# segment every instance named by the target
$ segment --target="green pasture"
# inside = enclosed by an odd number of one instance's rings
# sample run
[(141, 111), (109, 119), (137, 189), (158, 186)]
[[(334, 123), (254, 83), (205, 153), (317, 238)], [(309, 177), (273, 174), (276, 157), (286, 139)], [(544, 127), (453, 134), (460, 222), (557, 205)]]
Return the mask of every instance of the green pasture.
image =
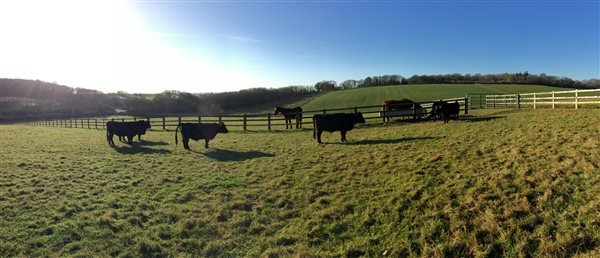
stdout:
[(531, 85), (480, 84), (432, 84), (430, 85), (401, 85), (361, 88), (328, 92), (310, 101), (302, 106), (304, 110), (317, 110), (335, 108), (341, 108), (357, 106), (367, 106), (380, 105), (383, 101), (391, 99), (402, 99), (404, 98), (419, 102), (433, 101), (438, 99), (457, 98), (464, 97), (469, 93), (480, 93), (495, 94), (518, 93), (545, 92), (571, 90), (573, 89), (555, 87)]
[(235, 132), (219, 135), (206, 150), (200, 142), (191, 142), (192, 151), (184, 151), (181, 144), (174, 146), (174, 133), (151, 131), (132, 146), (116, 141), (117, 147), (108, 147), (103, 130), (1, 125), (0, 131), (0, 257), (41, 256), (204, 257), (240, 256), (257, 257), (373, 257), (385, 254), (392, 257), (599, 257), (600, 251), (600, 109), (520, 110), (479, 110), (474, 115), (446, 124), (439, 122), (396, 123), (386, 126), (366, 125), (349, 132), (347, 143), (339, 143), (339, 133), (324, 133), (321, 146), (314, 141), (310, 130), (295, 130), (287, 132)]

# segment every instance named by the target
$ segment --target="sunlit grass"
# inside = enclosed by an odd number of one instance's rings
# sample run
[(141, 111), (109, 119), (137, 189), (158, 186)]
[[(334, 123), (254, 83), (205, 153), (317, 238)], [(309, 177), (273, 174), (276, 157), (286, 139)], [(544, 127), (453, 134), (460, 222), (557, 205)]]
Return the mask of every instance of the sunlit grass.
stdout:
[(206, 151), (199, 142), (191, 142), (192, 153), (174, 145), (174, 132), (150, 132), (132, 147), (117, 141), (117, 148), (109, 148), (102, 130), (12, 126), (0, 126), (0, 256), (152, 256), (277, 256), (376, 256), (384, 253), (393, 256), (542, 256), (595, 256), (600, 246), (600, 109), (517, 111), (483, 110), (475, 116), (444, 124), (439, 122), (402, 123), (385, 126), (364, 126), (348, 133), (348, 143), (339, 143), (339, 134), (324, 133), (322, 146), (313, 141), (310, 130), (287, 132), (234, 132), (217, 136)]

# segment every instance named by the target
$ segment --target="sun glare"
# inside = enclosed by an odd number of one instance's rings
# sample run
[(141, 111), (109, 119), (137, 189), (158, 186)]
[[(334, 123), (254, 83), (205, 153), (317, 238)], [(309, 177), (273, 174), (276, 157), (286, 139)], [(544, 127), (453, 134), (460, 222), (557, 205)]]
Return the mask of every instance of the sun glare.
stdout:
[(68, 86), (93, 88), (108, 92), (122, 90), (130, 92), (159, 92), (169, 89), (179, 89), (192, 92), (206, 92), (238, 89), (242, 85), (247, 87), (264, 85), (265, 82), (248, 74), (212, 64), (210, 60), (198, 60), (184, 50), (172, 48), (157, 39), (136, 15), (135, 10), (125, 1), (114, 0), (90, 1), (20, 1), (6, 1), (0, 4), (0, 30), (3, 34), (2, 46), (0, 50), (0, 69), (3, 77), (38, 79), (57, 82)]

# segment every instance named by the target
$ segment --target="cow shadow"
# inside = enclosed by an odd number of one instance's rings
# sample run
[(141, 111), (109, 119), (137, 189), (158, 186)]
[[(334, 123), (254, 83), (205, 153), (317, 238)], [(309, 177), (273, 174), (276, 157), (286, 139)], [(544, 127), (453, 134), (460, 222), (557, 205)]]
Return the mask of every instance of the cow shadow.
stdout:
[(154, 149), (141, 146), (137, 143), (132, 144), (134, 145), (120, 146), (112, 146), (113, 149), (117, 152), (123, 154), (166, 154), (171, 153), (171, 151), (163, 149)]
[(169, 143), (161, 141), (159, 142), (154, 142), (142, 140), (143, 141), (136, 142), (133, 144), (140, 146), (160, 146), (169, 145)]
[(466, 121), (471, 122), (481, 122), (490, 121), (498, 119), (505, 118), (505, 116), (486, 116), (482, 117), (460, 117), (458, 120)]
[(441, 137), (432, 137), (426, 136), (428, 137), (410, 137), (395, 139), (389, 139), (369, 140), (362, 140), (353, 142), (349, 142), (346, 144), (353, 145), (363, 145), (384, 144), (393, 144), (412, 141), (421, 140), (439, 139)]
[(197, 153), (202, 154), (207, 157), (219, 161), (242, 161), (256, 158), (267, 157), (275, 157), (274, 154), (257, 151), (246, 151), (248, 152), (241, 151), (237, 151), (217, 149), (213, 149), (203, 153), (192, 150), (190, 151)]

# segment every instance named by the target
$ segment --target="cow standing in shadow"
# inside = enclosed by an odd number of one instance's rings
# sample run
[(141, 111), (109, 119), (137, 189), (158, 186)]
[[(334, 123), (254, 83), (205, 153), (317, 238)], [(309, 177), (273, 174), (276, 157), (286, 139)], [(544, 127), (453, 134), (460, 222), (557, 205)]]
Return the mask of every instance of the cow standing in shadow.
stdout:
[(298, 129), (302, 127), (302, 111), (303, 111), (301, 107), (289, 108), (276, 107), (274, 114), (275, 115), (281, 114), (284, 116), (286, 127), (287, 130), (288, 128), (288, 123), (289, 125), (289, 129), (293, 129), (292, 123), (292, 119), (296, 119), (296, 129)]

